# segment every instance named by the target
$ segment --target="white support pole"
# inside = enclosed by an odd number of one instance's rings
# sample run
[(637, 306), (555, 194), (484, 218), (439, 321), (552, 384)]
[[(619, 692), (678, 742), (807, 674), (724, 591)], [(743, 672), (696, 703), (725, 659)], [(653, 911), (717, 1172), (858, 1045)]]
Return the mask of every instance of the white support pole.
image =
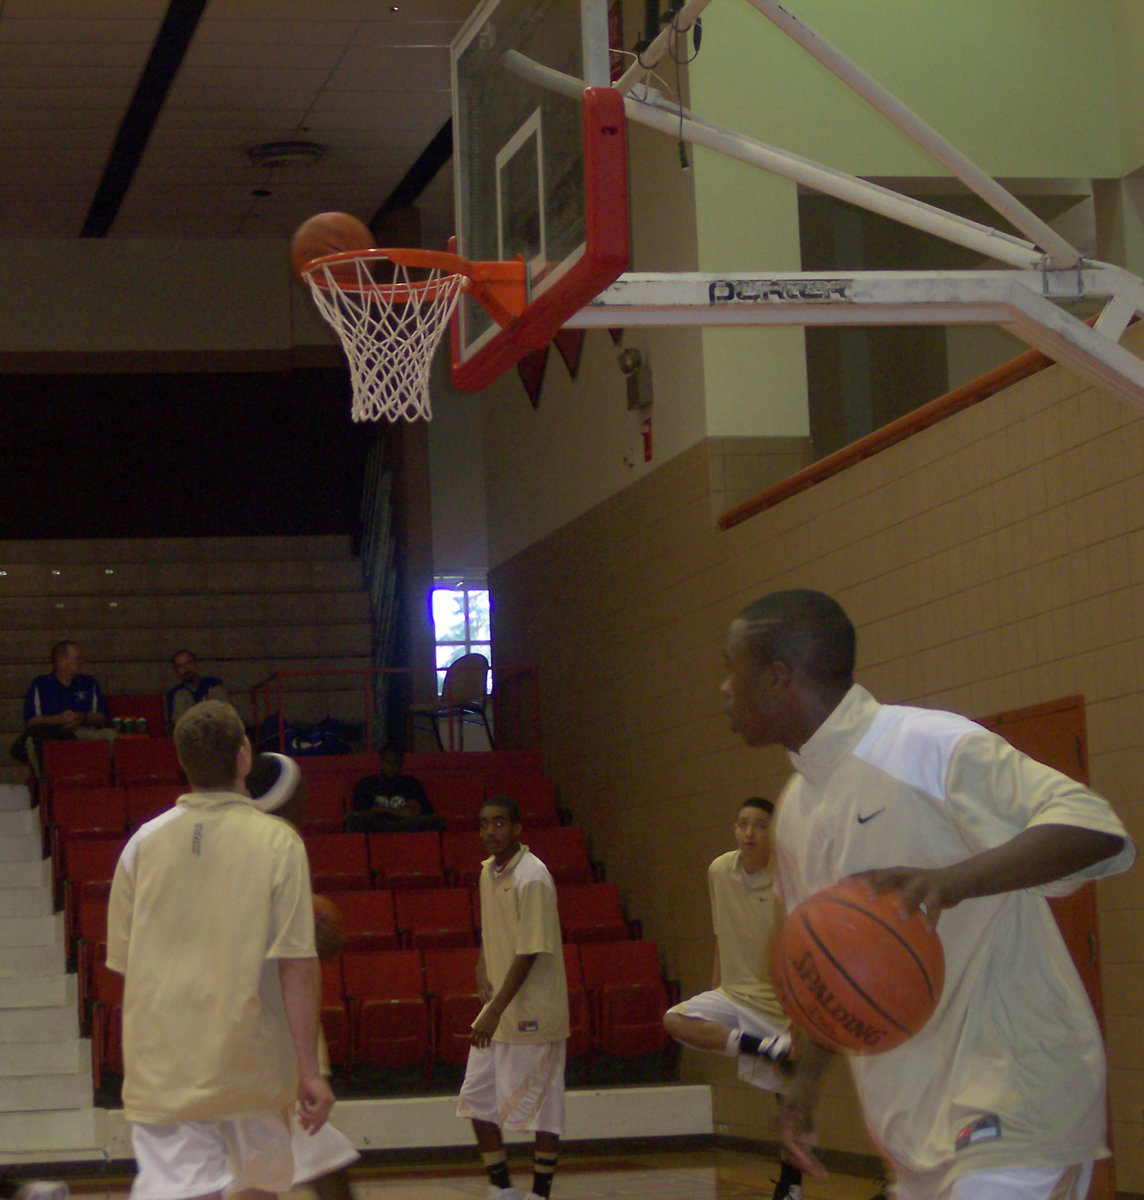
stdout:
[[(854, 204), (1013, 267), (1028, 269), (1041, 259), (1036, 247), (1031, 243), (861, 179), (690, 116), (680, 117), (679, 111), (660, 109), (626, 96), (625, 109), (628, 118), (674, 138), (682, 135), (686, 140), (832, 196)], [(505, 65), (516, 74), (572, 98), (581, 97), (584, 82), (536, 62), (515, 50), (504, 54)]]
[(626, 95), (637, 83), (641, 82), (667, 53), (674, 52), (678, 39), (690, 30), (704, 9), (710, 4), (712, 0), (688, 0), (681, 9), (670, 19), (669, 23), (638, 56), (637, 61), (622, 74), (615, 84), (616, 89)]
[(897, 98), (776, 0), (748, 0), (754, 7), (954, 174), (959, 179), (1044, 251), (1058, 268), (1072, 268), (1081, 259), (1080, 252)]

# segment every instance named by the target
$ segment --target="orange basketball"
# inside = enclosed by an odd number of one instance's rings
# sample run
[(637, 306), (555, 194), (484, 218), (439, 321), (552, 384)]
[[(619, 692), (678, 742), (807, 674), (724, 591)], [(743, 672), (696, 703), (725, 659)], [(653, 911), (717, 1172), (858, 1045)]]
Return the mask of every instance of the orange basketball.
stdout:
[(854, 1054), (873, 1054), (891, 1050), (919, 1031), (935, 1010), (944, 984), (944, 957), (940, 940), (919, 911), (904, 920), (899, 913), (900, 899), (891, 891), (871, 900), (863, 883), (845, 880), (805, 899), (786, 919), (773, 949), (772, 976), (783, 1004), (792, 1021), (825, 1047)]
[(323, 958), (330, 957), (338, 953), (345, 942), (344, 921), (343, 915), (336, 905), (325, 896), (314, 894), (312, 898), (315, 920), (315, 934), (318, 957)]
[(324, 212), (311, 217), (298, 227), (291, 239), (289, 249), (289, 259), (292, 271), (300, 277), (305, 266), (315, 259), (328, 255), (350, 250), (368, 249), (373, 246), (373, 235), (367, 226), (357, 218), (349, 214), (338, 212)]

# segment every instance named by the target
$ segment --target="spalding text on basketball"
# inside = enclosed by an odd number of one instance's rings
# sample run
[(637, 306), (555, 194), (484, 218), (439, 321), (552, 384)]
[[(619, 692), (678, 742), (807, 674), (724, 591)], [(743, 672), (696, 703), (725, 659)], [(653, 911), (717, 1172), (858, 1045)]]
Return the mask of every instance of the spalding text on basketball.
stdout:
[(712, 281), (709, 285), (709, 300), (710, 304), (729, 303), (833, 302), (851, 300), (851, 279), (729, 279)]
[(884, 1038), (888, 1032), (886, 1028), (869, 1025), (847, 1010), (844, 1003), (837, 998), (823, 980), (814, 962), (812, 952), (808, 950), (791, 965), (799, 977), (806, 985), (809, 993), (829, 1018), (835, 1028), (851, 1035), (873, 1050)]

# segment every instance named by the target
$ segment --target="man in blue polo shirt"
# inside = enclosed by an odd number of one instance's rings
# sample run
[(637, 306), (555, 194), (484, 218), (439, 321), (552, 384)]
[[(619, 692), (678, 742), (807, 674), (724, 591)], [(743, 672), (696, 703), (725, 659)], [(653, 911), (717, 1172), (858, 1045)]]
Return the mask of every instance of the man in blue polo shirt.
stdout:
[(51, 650), (52, 672), (35, 678), (29, 686), (24, 703), (25, 732), (13, 748), (13, 757), (21, 758), (20, 747), (24, 747), (23, 761), (27, 761), (26, 737), (38, 742), (46, 739), (75, 737), (80, 729), (101, 729), (109, 724), (110, 717), (107, 702), (95, 678), (82, 672), (85, 662), (82, 645), (72, 640), (63, 640), (56, 643)]

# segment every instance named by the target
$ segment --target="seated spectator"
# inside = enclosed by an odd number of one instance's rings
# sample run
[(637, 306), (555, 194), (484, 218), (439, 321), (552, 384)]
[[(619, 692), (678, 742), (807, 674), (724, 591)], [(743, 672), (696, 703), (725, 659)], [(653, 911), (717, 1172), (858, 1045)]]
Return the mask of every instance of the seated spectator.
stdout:
[(216, 677), (199, 675), (196, 656), (189, 650), (181, 649), (169, 659), (179, 682), (166, 693), (166, 705), (168, 725), (171, 729), (185, 711), (195, 704), (208, 699), (228, 703), (228, 697), (221, 680)]
[[(107, 702), (95, 678), (82, 672), (85, 662), (82, 645), (72, 640), (60, 640), (51, 649), (52, 672), (33, 679), (26, 694), (23, 713), (25, 729), (11, 749), (12, 757), (23, 763), (30, 762), (29, 739), (34, 743), (49, 739), (76, 738), (81, 730), (101, 730), (110, 724), (110, 716)], [(37, 764), (39, 755), (32, 751)]]
[(423, 786), (416, 778), (401, 773), (403, 753), (391, 744), (382, 750), (382, 773), (364, 777), (355, 785), (351, 805), (352, 811), (346, 815), (345, 825), (348, 832), (403, 832), (444, 829), (444, 819), (434, 813)]

